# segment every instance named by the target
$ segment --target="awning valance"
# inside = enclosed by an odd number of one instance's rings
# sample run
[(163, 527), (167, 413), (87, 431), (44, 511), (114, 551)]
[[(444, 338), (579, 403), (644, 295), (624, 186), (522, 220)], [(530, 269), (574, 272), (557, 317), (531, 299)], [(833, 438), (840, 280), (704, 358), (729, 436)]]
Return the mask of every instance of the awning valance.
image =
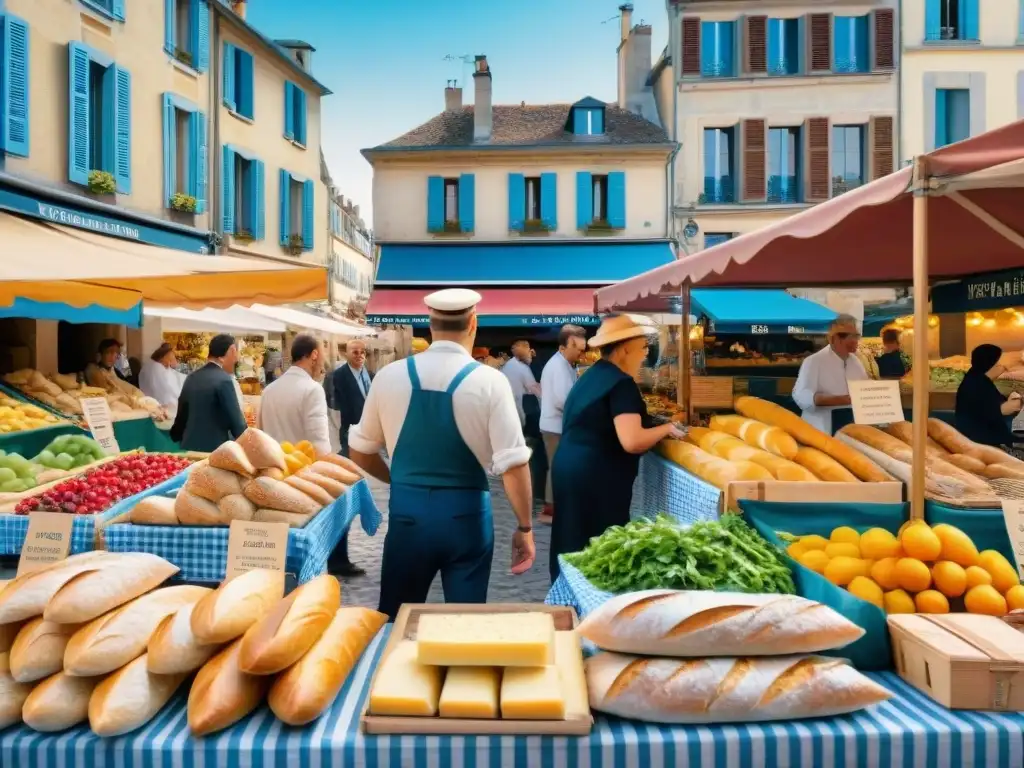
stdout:
[(711, 330), (718, 333), (753, 334), (814, 334), (827, 332), (829, 324), (838, 315), (834, 311), (811, 301), (793, 296), (782, 290), (706, 290), (694, 289), (691, 296), (693, 314), (706, 315), (711, 322)]
[(178, 307), (166, 307), (146, 305), (143, 310), (145, 318), (160, 318), (164, 331), (193, 332), (249, 332), (282, 333), (288, 329), (284, 323), (238, 306), (223, 310), (217, 309), (191, 310)]
[(251, 311), (279, 321), (293, 328), (313, 330), (332, 335), (352, 337), (361, 337), (376, 336), (375, 329), (353, 323), (333, 319), (322, 315), (283, 306), (268, 306), (260, 304), (252, 304)]
[[(477, 310), (480, 325), (484, 327), (587, 325), (597, 325), (600, 319), (593, 314), (593, 290), (588, 288), (555, 289), (551, 288), (523, 288), (513, 289), (481, 288), (482, 301)], [(388, 324), (425, 326), (430, 322), (422, 299), (435, 289), (377, 289), (371, 296), (366, 310), (368, 322), (380, 325)]]

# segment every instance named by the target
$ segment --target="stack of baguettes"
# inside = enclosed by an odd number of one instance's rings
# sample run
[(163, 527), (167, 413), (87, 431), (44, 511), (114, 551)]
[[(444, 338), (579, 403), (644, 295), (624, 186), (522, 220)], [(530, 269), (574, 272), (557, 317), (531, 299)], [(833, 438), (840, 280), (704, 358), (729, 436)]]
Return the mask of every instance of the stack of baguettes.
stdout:
[(267, 434), (251, 426), (237, 440), (224, 443), (206, 458), (193, 467), (184, 486), (174, 498), (151, 496), (140, 501), (130, 513), (129, 520), (135, 524), (207, 526), (227, 526), (234, 520), (269, 522), (284, 522), (295, 528), (304, 527), (320, 510), (334, 501), (361, 478), (358, 467), (348, 459), (334, 455), (327, 456), (287, 476), (286, 454), (280, 445)]
[(671, 724), (748, 722), (795, 719), (845, 714), (888, 699), (892, 694), (839, 659), (813, 655), (853, 643), (865, 631), (828, 607), (797, 596), (666, 590), (652, 590), (615, 596), (585, 618), (577, 631), (601, 650), (585, 661), (590, 708), (620, 717)]
[(330, 705), (360, 654), (385, 621), (385, 616), (362, 608), (340, 608), (340, 588), (335, 578), (325, 575), (284, 596), (284, 573), (259, 570), (248, 572), (214, 590), (192, 586), (160, 586), (179, 569), (156, 555), (95, 552), (76, 556), (0, 586), (0, 728), (20, 722), (39, 732), (58, 732), (86, 722), (98, 736), (114, 736), (134, 731), (149, 722), (198, 669), (189, 697), (188, 720), (195, 735), (209, 733), (231, 725), (259, 705), (269, 689), (271, 708), (278, 717), (293, 726), (311, 721)]

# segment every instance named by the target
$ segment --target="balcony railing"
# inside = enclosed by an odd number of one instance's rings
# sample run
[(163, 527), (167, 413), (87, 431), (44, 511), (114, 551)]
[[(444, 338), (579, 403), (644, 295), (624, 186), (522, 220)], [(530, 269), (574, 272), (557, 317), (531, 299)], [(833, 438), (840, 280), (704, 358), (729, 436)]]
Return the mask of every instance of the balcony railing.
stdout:
[(768, 203), (794, 203), (798, 202), (798, 188), (796, 176), (770, 176), (768, 180), (767, 199)]
[(712, 177), (705, 177), (704, 184), (704, 191), (699, 200), (700, 204), (726, 204), (735, 202), (734, 186), (731, 177), (720, 178)]

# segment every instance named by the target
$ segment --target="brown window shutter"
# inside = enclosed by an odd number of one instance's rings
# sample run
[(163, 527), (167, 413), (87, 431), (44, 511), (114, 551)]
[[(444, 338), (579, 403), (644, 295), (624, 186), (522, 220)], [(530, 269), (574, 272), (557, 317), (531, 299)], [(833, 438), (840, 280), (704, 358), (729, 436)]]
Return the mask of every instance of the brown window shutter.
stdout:
[(815, 117), (806, 119), (804, 124), (805, 182), (805, 190), (804, 201), (812, 203), (824, 202), (830, 195), (830, 126), (828, 117)]
[(742, 151), (741, 159), (742, 167), (741, 177), (742, 187), (741, 201), (763, 201), (767, 198), (766, 181), (766, 159), (767, 125), (764, 119), (744, 120), (740, 126), (741, 131)]
[(894, 118), (890, 116), (871, 117), (869, 124), (869, 171), (871, 180), (877, 179), (892, 173), (894, 169)]
[(767, 73), (767, 16), (761, 16), (747, 16), (746, 21), (746, 54), (745, 71), (751, 73)]
[(832, 66), (831, 47), (832, 15), (827, 13), (808, 14), (808, 24), (809, 72), (826, 72), (831, 70)]
[(700, 19), (696, 17), (687, 17), (682, 20), (682, 51), (681, 55), (682, 67), (682, 75), (699, 75), (701, 71), (700, 47), (701, 43)]
[(874, 44), (874, 54), (873, 69), (895, 69), (895, 13), (893, 9), (879, 9), (873, 12)]

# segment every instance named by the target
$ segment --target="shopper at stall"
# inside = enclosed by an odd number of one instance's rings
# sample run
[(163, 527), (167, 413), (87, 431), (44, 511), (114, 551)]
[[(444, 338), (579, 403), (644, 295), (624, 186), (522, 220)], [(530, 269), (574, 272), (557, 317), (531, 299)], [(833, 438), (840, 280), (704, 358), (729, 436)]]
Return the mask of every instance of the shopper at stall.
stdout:
[(140, 388), (144, 394), (156, 400), (165, 410), (170, 418), (174, 418), (185, 378), (177, 369), (178, 362), (173, 347), (167, 343), (162, 343), (142, 366), (139, 376)]
[(291, 349), (291, 364), (282, 376), (269, 385), (262, 394), (257, 426), (279, 442), (288, 442), (295, 444), (307, 439), (312, 444), (318, 458), (332, 454), (326, 396), (319, 380), (323, 373), (324, 356), (318, 340), (309, 334), (299, 334), (293, 339)]
[(541, 389), (530, 366), (533, 358), (532, 350), (527, 340), (517, 340), (511, 345), (512, 358), (500, 369), (510, 383), (521, 425), (525, 425), (526, 420), (523, 399), (524, 395), (530, 394), (539, 398), (541, 394)]
[(204, 452), (212, 452), (224, 442), (240, 437), (247, 427), (235, 388), (235, 378), (227, 371), (233, 371), (238, 355), (235, 339), (230, 334), (217, 334), (209, 343), (208, 363), (190, 374), (185, 380), (178, 401), (178, 410), (169, 436), (185, 450)]
[(971, 356), (971, 367), (965, 375), (957, 391), (955, 407), (956, 428), (967, 438), (981, 444), (998, 447), (1011, 448), (1015, 441), (1010, 425), (1013, 416), (1021, 411), (1022, 401), (1018, 392), (1006, 397), (997, 388), (994, 381), (1005, 369), (1000, 363), (1002, 348), (991, 344), (982, 344), (974, 349)]
[(830, 436), (841, 424), (833, 425), (833, 413), (839, 409), (851, 407), (851, 401), (848, 382), (869, 379), (868, 375), (856, 354), (860, 338), (856, 319), (846, 314), (839, 314), (832, 323), (827, 336), (828, 345), (804, 359), (800, 367), (798, 377), (792, 393), (793, 399), (802, 410), (802, 419)]
[(900, 331), (894, 328), (888, 328), (882, 332), (882, 341), (884, 350), (883, 354), (876, 358), (880, 379), (899, 379), (905, 376), (908, 371), (903, 359), (900, 347)]
[(647, 330), (627, 315), (613, 315), (604, 318), (596, 336), (588, 342), (591, 347), (600, 349), (601, 357), (569, 392), (562, 414), (562, 432), (551, 468), (554, 504), (557, 513), (553, 518), (549, 569), (553, 582), (559, 574), (558, 555), (583, 550), (592, 537), (599, 535), (612, 526), (629, 522), (633, 483), (638, 473), (640, 456), (666, 437), (683, 438), (684, 432), (675, 424), (647, 427), (647, 409), (635, 379), (648, 353)]
[(85, 369), (85, 375), (86, 383), (90, 386), (109, 390), (117, 386), (111, 383), (112, 378), (127, 383), (127, 378), (117, 365), (121, 350), (121, 344), (117, 339), (108, 338), (101, 341), (98, 347), (96, 360), (88, 364)]
[(548, 361), (542, 370), (540, 386), (544, 394), (540, 404), (541, 410), (539, 424), (548, 464), (545, 492), (545, 504), (542, 512), (538, 517), (538, 523), (551, 524), (554, 504), (550, 471), (562, 432), (563, 413), (566, 400), (577, 379), (577, 363), (586, 346), (586, 331), (581, 327), (567, 324), (561, 328), (558, 338), (558, 351)]
[[(367, 397), (361, 421), (348, 434), (351, 458), (366, 471), (391, 486), (389, 525), (383, 548), (380, 611), (394, 619), (401, 603), (425, 603), (431, 583), (440, 570), (446, 602), (486, 603), (494, 543), (494, 532), (487, 468), (500, 477), (519, 526), (512, 536), (512, 573), (527, 571), (535, 556), (531, 519), (532, 494), (527, 449), (508, 380), (498, 372), (474, 361), (470, 355), (477, 329), (476, 307), (482, 296), (466, 289), (447, 289), (426, 296), (433, 342), (427, 351), (380, 369)], [(391, 459), (390, 469), (379, 454), (385, 447)]]

